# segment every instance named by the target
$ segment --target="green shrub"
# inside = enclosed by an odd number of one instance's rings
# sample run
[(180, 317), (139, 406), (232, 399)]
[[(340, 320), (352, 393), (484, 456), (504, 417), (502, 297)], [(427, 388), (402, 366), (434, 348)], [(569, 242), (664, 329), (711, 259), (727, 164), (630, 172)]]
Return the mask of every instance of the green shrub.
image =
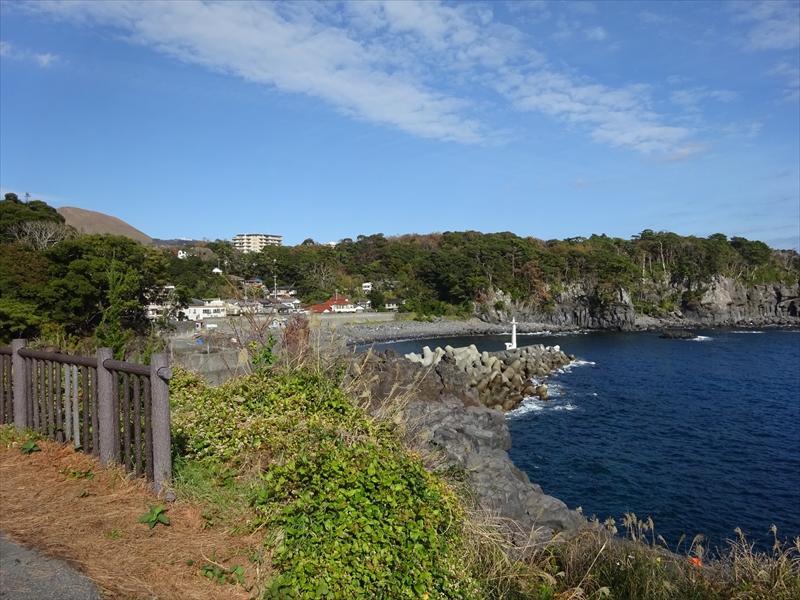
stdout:
[[(281, 372), (260, 371), (213, 389), (185, 371), (177, 370), (171, 385), (175, 450), (187, 460), (209, 465), (210, 472), (227, 473), (230, 467), (260, 473), (249, 491), (254, 518), (250, 527), (267, 531), (268, 547), (274, 547), (273, 566), (280, 574), (270, 583), (267, 598), (479, 598), (478, 587), (464, 565), (463, 511), (454, 493), (445, 483), (425, 470), (419, 458), (409, 455), (391, 432), (354, 405), (329, 377), (302, 371)], [(216, 477), (221, 490), (233, 479)], [(185, 464), (179, 471), (189, 473)]]

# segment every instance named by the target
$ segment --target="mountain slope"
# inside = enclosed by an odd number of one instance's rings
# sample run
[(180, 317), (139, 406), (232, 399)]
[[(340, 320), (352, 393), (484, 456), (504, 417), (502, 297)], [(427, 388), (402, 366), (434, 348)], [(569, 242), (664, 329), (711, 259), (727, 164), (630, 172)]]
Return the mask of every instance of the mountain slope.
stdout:
[(102, 234), (106, 233), (124, 236), (134, 239), (146, 245), (153, 244), (152, 238), (118, 218), (98, 212), (74, 207), (60, 207), (56, 211), (65, 218), (66, 224), (71, 226), (80, 232), (88, 234)]

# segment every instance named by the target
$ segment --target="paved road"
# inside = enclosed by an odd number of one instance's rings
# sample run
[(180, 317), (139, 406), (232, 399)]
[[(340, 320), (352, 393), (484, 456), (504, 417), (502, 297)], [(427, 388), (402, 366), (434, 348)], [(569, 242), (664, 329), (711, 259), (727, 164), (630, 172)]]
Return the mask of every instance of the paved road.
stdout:
[(103, 600), (103, 596), (92, 581), (65, 562), (40, 555), (36, 550), (29, 550), (9, 540), (0, 531), (0, 599), (5, 600)]

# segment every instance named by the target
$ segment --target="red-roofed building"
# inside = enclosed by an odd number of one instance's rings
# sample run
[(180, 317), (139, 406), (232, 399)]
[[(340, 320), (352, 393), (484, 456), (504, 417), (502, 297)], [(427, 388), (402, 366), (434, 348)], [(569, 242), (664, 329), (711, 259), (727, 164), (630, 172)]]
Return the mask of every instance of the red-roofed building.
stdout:
[(341, 313), (360, 312), (364, 310), (364, 308), (355, 304), (344, 297), (335, 297), (323, 302), (313, 305), (307, 307), (310, 312), (318, 314), (331, 313)]

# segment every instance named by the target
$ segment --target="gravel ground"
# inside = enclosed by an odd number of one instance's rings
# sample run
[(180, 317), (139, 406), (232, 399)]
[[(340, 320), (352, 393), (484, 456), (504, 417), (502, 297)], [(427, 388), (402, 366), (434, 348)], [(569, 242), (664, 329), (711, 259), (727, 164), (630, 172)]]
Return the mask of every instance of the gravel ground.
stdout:
[(35, 550), (25, 548), (9, 540), (0, 531), (0, 600), (102, 600), (103, 597), (94, 583), (84, 575), (64, 561), (46, 557)]
[[(500, 335), (510, 335), (512, 326), (508, 323), (498, 324), (487, 323), (474, 318), (467, 321), (458, 321), (447, 319), (437, 319), (431, 322), (417, 321), (393, 321), (382, 323), (338, 325), (335, 330), (345, 337), (349, 345), (358, 345), (411, 339), (479, 335), (493, 334)], [(517, 328), (518, 333), (529, 333), (547, 331), (557, 332), (575, 330), (575, 327), (560, 327), (538, 323), (518, 323)]]

